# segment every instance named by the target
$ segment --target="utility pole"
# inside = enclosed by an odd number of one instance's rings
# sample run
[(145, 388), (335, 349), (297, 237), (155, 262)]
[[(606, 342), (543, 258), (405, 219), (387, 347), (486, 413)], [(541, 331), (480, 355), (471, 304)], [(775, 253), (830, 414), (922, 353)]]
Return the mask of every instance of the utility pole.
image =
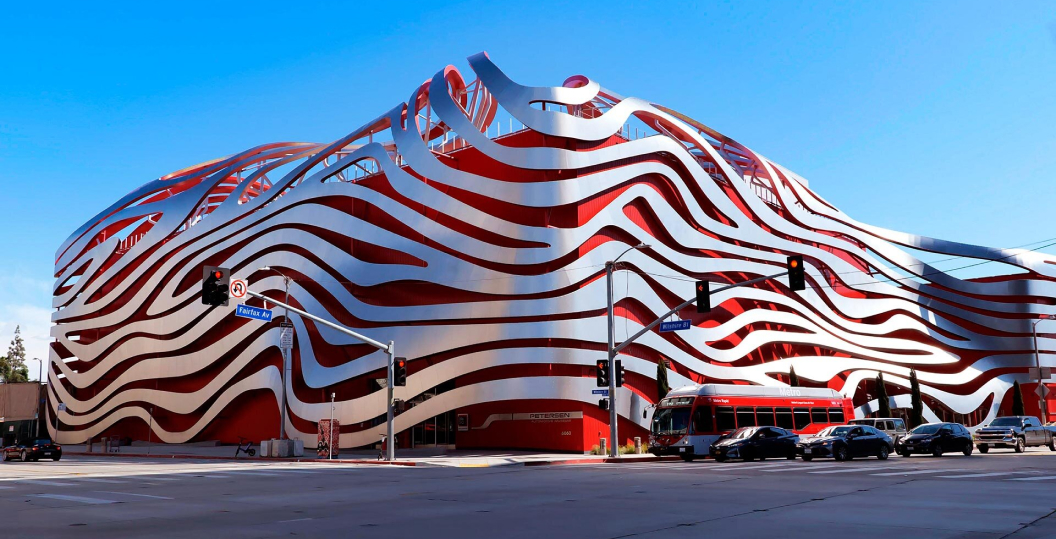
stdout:
[(36, 422), (36, 437), (40, 438), (41, 422), (41, 412), (42, 396), (44, 384), (42, 376), (43, 376), (43, 361), (38, 358), (33, 358), (38, 361), (39, 366), (38, 383)]
[[(282, 367), (280, 371), (281, 393), (281, 406), (280, 429), (279, 440), (286, 440), (287, 405), (286, 386), (289, 373), (289, 357), (288, 349), (283, 346), (280, 348), (282, 356)], [(281, 272), (269, 266), (264, 266), (257, 271), (273, 271), (278, 274), (283, 278), (285, 287), (285, 304), (287, 305), (284, 309), (284, 322), (289, 323), (289, 286), (291, 279)]]
[(292, 312), (343, 333), (372, 346), (387, 353), (388, 370), (387, 425), (387, 433), (389, 440), (387, 447), (387, 460), (391, 461), (395, 460), (394, 445), (391, 439), (393, 435), (393, 390), (394, 342), (390, 340), (387, 345), (358, 333), (350, 329), (282, 302), (277, 301), (269, 297), (247, 289), (245, 294), (284, 307), (288, 312)]
[(335, 442), (333, 434), (334, 432), (333, 424), (334, 420), (334, 413), (335, 409), (334, 402), (336, 397), (336, 393), (332, 392), (331, 395), (331, 415), (329, 427), (328, 438), (328, 460), (332, 460), (333, 450), (333, 445)]
[(1032, 323), (1032, 333), (1037, 372), (1038, 387), (1037, 392), (1039, 399), (1039, 407), (1042, 424), (1047, 422), (1046, 398), (1045, 395), (1047, 389), (1044, 383), (1044, 379), (1040, 362), (1040, 354), (1038, 344), (1036, 327), (1041, 321), (1049, 319), (1056, 319), (1055, 315), (1041, 315), (1040, 318)]
[(607, 306), (607, 351), (609, 374), (608, 386), (609, 400), (609, 419), (610, 429), (609, 452), (610, 457), (619, 458), (618, 429), (618, 418), (616, 392), (616, 384), (617, 376), (614, 359), (616, 355), (614, 347), (614, 310), (613, 287), (613, 273), (615, 265), (623, 255), (632, 250), (649, 248), (647, 244), (641, 243), (627, 249), (613, 260), (606, 262)]

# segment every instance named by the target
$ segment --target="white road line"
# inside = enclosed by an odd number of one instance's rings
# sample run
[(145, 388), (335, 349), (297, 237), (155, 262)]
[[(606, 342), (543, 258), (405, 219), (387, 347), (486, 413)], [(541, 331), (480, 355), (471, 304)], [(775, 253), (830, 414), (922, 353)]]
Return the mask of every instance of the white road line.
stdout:
[(89, 504), (106, 504), (119, 503), (118, 501), (95, 498), (55, 494), (40, 494), (31, 496), (35, 497), (53, 499), (65, 501), (71, 501)]
[(197, 475), (194, 477), (205, 478), (230, 478), (230, 476), (224, 475)]
[(872, 470), (877, 468), (874, 466), (866, 466), (864, 467), (858, 467), (842, 468), (833, 470), (815, 471), (811, 471), (806, 473), (815, 474), (829, 474), (846, 473), (859, 472), (867, 470)]
[(828, 467), (833, 466), (830, 462), (829, 464), (798, 465), (790, 465), (785, 467), (781, 469), (765, 469), (761, 471), (768, 473), (784, 472), (804, 470), (817, 468)]
[(269, 471), (274, 472), (288, 473), (303, 474), (317, 474), (321, 472), (311, 471), (298, 470), (286, 469), (269, 469)]
[(98, 478), (80, 477), (71, 478), (78, 481), (94, 482), (101, 483), (105, 483), (122, 484), (128, 482), (126, 481)]
[(264, 476), (277, 477), (280, 475), (275, 473), (257, 472), (253, 472), (237, 470), (229, 470), (224, 472), (239, 475), (247, 475)]
[(752, 470), (763, 470), (777, 468), (783, 468), (791, 466), (795, 466), (795, 464), (789, 463), (761, 464), (754, 464), (740, 465), (733, 463), (720, 468), (716, 468), (716, 471), (729, 471)]
[(75, 486), (75, 483), (70, 483), (55, 481), (40, 480), (24, 479), (20, 479), (16, 482), (23, 483), (51, 486)]
[(15, 487), (9, 486), (0, 486), (0, 489), (12, 489)]
[(1040, 476), (1036, 477), (1016, 478), (1005, 479), (1008, 481), (1032, 481), (1051, 480), (1056, 479), (1056, 476)]
[(937, 473), (946, 473), (966, 471), (966, 469), (928, 469), (924, 470), (910, 470), (894, 472), (879, 473), (869, 474), (875, 476), (887, 477), (888, 476), (915, 475)]
[(93, 491), (98, 493), (113, 494), (119, 495), (140, 497), (156, 499), (168, 500), (172, 500), (175, 498), (161, 496), (142, 494), (128, 493), (124, 492), (108, 491)]
[(964, 474), (959, 475), (941, 476), (936, 476), (939, 478), (973, 478), (992, 477), (1008, 475), (1027, 473), (1028, 472), (992, 472), (990, 473)]
[(148, 475), (137, 476), (149, 480), (170, 481), (178, 481), (184, 478), (177, 478), (163, 477)]
[(297, 522), (313, 520), (313, 518), (298, 518), (300, 519), (295, 519), (278, 521), (275, 523), (282, 523)]

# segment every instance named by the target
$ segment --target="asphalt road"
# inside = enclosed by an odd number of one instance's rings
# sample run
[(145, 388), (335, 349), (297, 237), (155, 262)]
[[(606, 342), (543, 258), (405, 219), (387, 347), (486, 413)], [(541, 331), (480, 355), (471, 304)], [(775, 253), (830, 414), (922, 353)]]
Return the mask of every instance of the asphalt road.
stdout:
[(276, 463), (69, 457), (57, 463), (0, 463), (0, 537), (154, 538), (187, 537), (249, 538), (268, 537), (427, 537), (468, 539), (479, 537), (671, 538), (696, 537), (865, 538), (1032, 538), (1056, 536), (1056, 453), (1033, 449), (1022, 455), (994, 451), (988, 455), (867, 459), (838, 463), (826, 460), (716, 463), (712, 461), (483, 468), (404, 467), (316, 463)]

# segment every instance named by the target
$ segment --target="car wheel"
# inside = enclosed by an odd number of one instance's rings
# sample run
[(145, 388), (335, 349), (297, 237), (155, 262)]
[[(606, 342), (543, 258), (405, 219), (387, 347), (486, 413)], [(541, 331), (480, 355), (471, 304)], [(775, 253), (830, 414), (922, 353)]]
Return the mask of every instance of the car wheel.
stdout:
[(899, 452), (900, 456), (907, 458), (911, 456), (911, 452), (908, 450), (903, 450)]
[(742, 451), (742, 460), (745, 462), (751, 462), (755, 460), (755, 456), (749, 451)]
[(1014, 447), (1014, 451), (1017, 453), (1023, 453), (1025, 450), (1025, 443), (1023, 438), (1017, 438), (1017, 439), (1016, 443)]
[(802, 458), (803, 461), (808, 462), (812, 461), (813, 460), (813, 456), (811, 455), (803, 455)]
[(61, 456), (55, 456), (51, 458), (53, 459), (52, 460), (57, 462), (58, 461), (60, 460)]
[(686, 462), (692, 462), (694, 458), (694, 455), (690, 454), (680, 454), (681, 459)]
[(932, 450), (932, 454), (933, 456), (938, 458), (943, 456), (943, 452), (940, 445), (936, 442)]
[(1048, 445), (1050, 451), (1056, 451), (1056, 439), (1052, 439)]
[(787, 460), (795, 460), (797, 455), (795, 449), (790, 449), (786, 457)]
[(20, 454), (20, 460), (23, 462), (27, 462), (27, 455), (25, 451), (26, 450), (22, 450)]
[(965, 445), (962, 451), (965, 456), (969, 456), (972, 454), (973, 450), (973, 445), (969, 442), (970, 443), (965, 443)]
[(989, 445), (978, 445), (977, 448), (979, 452), (984, 454), (988, 453), (989, 449)]
[(834, 459), (837, 461), (845, 461), (849, 459), (849, 453), (846, 447), (840, 446), (834, 450)]
[(884, 460), (888, 459), (889, 455), (889, 450), (886, 445), (882, 445), (879, 450), (877, 457), (880, 460)]
[(727, 457), (724, 455), (716, 455), (715, 458), (716, 461), (721, 463), (727, 461)]

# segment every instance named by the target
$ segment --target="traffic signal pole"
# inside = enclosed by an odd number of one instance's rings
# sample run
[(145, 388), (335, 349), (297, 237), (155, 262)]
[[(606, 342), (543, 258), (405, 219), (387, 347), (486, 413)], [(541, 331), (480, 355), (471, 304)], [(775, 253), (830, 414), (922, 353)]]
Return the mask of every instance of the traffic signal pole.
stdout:
[(386, 344), (358, 333), (350, 329), (287, 304), (247, 289), (246, 294), (282, 307), (288, 311), (309, 319), (352, 337), (387, 353), (387, 419), (386, 460), (391, 461), (395, 460), (393, 437), (394, 431), (393, 423), (394, 391), (393, 393), (394, 342), (390, 341)]

